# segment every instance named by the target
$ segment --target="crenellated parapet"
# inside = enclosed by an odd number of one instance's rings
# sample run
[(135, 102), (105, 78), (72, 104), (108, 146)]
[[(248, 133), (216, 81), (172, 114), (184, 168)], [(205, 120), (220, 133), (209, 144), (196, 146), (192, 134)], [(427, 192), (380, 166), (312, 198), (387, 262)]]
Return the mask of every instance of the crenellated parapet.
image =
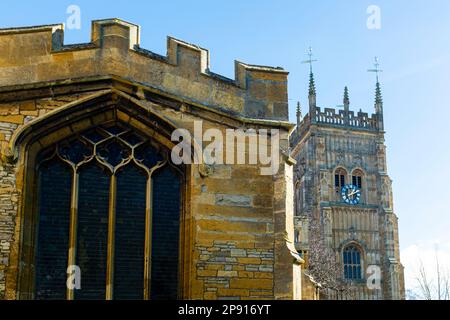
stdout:
[(316, 93), (314, 76), (311, 70), (309, 85), (309, 112), (303, 119), (301, 114), (300, 103), (297, 108), (297, 125), (296, 130), (292, 132), (290, 139), (291, 148), (295, 148), (300, 141), (311, 128), (313, 126), (341, 128), (342, 129), (384, 133), (383, 108), (383, 104), (380, 84), (377, 77), (375, 97), (375, 113), (370, 115), (360, 109), (359, 112), (350, 111), (350, 104), (349, 91), (347, 85), (344, 89), (343, 104), (343, 109), (326, 108), (322, 109), (316, 105)]
[(311, 124), (316, 124), (322, 126), (336, 127), (345, 129), (345, 128), (376, 132), (383, 129), (378, 126), (378, 114), (369, 115), (369, 114), (360, 110), (359, 112), (349, 111), (345, 109), (324, 108), (323, 110), (319, 107), (315, 107), (312, 119), (308, 113), (302, 120), (296, 131), (294, 131), (291, 137), (291, 146), (295, 146), (304, 133), (309, 130)]
[(334, 125), (341, 126), (349, 126), (355, 128), (367, 129), (370, 130), (377, 129), (376, 124), (376, 115), (374, 114), (371, 116), (367, 113), (360, 111), (355, 114), (355, 111), (336, 110), (333, 108), (326, 108), (322, 111), (317, 106), (315, 114), (315, 122), (317, 123)]
[(11, 87), (60, 81), (83, 81), (102, 76), (118, 76), (124, 79), (172, 96), (176, 96), (197, 104), (250, 118), (288, 121), (287, 72), (281, 68), (249, 65), (241, 62), (235, 61), (235, 80), (210, 72), (209, 50), (171, 37), (167, 38), (167, 55), (163, 56), (140, 47), (140, 29), (137, 25), (117, 19), (92, 21), (91, 41), (89, 43), (64, 45), (64, 24), (20, 28), (0, 29), (0, 90), (4, 91)]

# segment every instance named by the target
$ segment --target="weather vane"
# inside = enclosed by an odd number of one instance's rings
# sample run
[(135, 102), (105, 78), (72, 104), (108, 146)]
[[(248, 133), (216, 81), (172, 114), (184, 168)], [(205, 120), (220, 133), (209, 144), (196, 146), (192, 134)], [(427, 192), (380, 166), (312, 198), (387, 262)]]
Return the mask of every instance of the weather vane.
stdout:
[(379, 62), (378, 57), (375, 57), (374, 69), (369, 69), (368, 72), (372, 72), (376, 73), (376, 79), (378, 83), (379, 81), (379, 73), (383, 72), (383, 70), (380, 70), (379, 67), (380, 66)]
[(309, 59), (301, 62), (304, 64), (309, 64), (310, 66), (310, 71), (312, 74), (312, 64), (313, 62), (317, 62), (319, 60), (314, 60), (313, 57), (312, 47), (309, 47), (309, 49), (308, 53)]

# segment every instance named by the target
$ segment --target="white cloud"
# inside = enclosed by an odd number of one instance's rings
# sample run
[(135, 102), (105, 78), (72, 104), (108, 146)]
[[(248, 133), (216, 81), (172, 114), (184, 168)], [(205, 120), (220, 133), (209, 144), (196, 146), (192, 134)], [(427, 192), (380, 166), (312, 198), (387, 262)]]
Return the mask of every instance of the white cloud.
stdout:
[[(450, 243), (443, 243), (439, 241), (427, 241), (425, 242), (419, 242), (406, 248), (401, 251), (401, 261), (405, 268), (405, 287), (407, 291), (415, 293), (420, 299), (421, 293), (417, 279), (419, 275), (419, 270), (422, 262), (430, 282), (433, 284), (437, 283), (437, 265), (436, 260), (438, 258), (442, 273), (450, 273)], [(438, 294), (434, 294), (434, 298), (436, 298)], [(435, 286), (433, 291), (437, 291)]]

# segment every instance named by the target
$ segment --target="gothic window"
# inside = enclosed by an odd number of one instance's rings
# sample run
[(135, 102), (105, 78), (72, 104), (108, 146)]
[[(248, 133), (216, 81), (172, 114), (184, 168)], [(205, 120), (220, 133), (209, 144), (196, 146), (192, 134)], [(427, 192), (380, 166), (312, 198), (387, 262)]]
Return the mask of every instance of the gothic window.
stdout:
[(296, 195), (296, 213), (295, 211), (296, 216), (298, 216), (302, 214), (304, 210), (305, 204), (305, 179), (303, 176), (296, 184), (296, 191), (295, 189)]
[[(40, 299), (176, 299), (178, 294), (180, 221), (182, 182), (181, 174), (169, 163), (167, 151), (144, 136), (118, 123), (98, 127), (66, 140), (41, 152), (37, 157), (38, 191), (34, 297)], [(81, 290), (66, 287), (68, 266), (78, 266), (80, 271)]]
[(363, 278), (362, 271), (362, 252), (356, 245), (352, 244), (345, 247), (343, 251), (344, 278), (348, 280), (360, 280)]
[(346, 184), (346, 180), (347, 172), (342, 168), (338, 168), (335, 172), (335, 190), (337, 194), (340, 194), (342, 189)]
[(360, 189), (362, 189), (363, 185), (362, 186), (363, 173), (362, 171), (357, 169), (358, 170), (354, 170), (352, 174), (352, 184), (356, 186)]
[(294, 237), (294, 241), (295, 243), (299, 243), (300, 241), (300, 232), (299, 230), (295, 230)]

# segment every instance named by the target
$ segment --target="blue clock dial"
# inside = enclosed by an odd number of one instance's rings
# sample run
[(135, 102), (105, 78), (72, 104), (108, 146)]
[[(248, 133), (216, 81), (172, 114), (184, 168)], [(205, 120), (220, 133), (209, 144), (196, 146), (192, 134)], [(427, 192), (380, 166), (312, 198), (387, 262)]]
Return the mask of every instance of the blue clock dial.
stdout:
[(342, 200), (347, 204), (352, 205), (356, 205), (360, 203), (361, 195), (361, 191), (357, 186), (353, 185), (345, 185), (342, 189), (341, 194)]

